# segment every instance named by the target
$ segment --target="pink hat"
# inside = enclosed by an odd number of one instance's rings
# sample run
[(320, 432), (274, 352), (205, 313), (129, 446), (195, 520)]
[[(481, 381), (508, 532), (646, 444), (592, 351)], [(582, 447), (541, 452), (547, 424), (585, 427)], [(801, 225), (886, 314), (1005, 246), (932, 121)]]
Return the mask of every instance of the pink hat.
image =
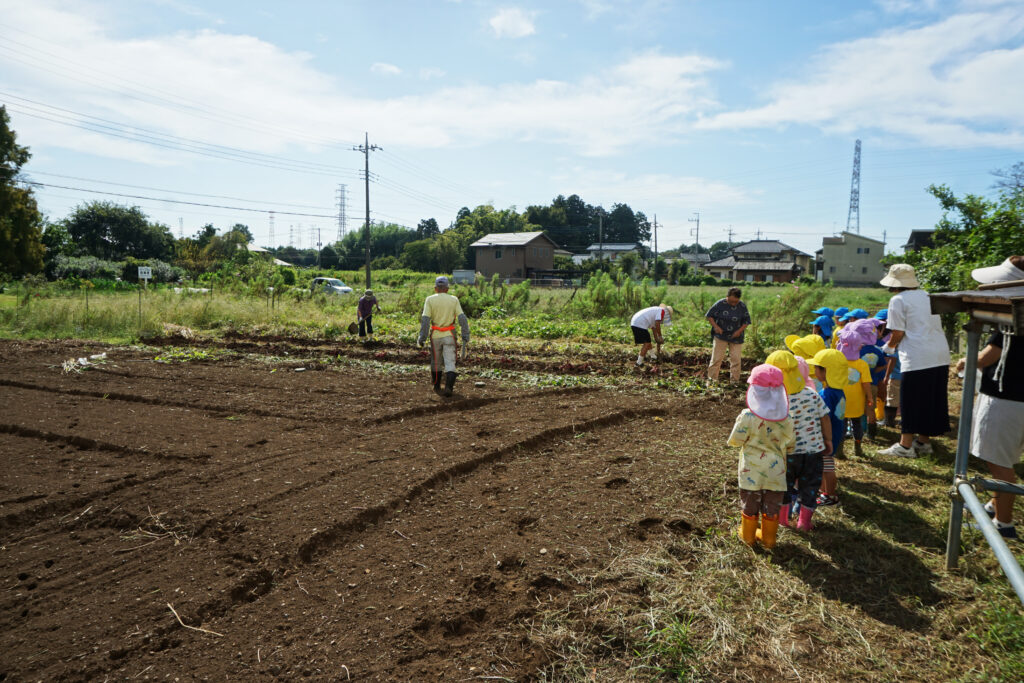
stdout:
[(780, 369), (771, 365), (763, 364), (755, 367), (751, 372), (748, 381), (749, 386), (746, 397), (747, 406), (755, 416), (768, 421), (780, 421), (788, 417), (788, 398), (784, 383), (784, 375)]
[(804, 380), (805, 386), (812, 389), (816, 388), (813, 380), (810, 376), (809, 366), (804, 358), (798, 356), (797, 358), (798, 368)]
[(861, 348), (866, 345), (877, 343), (877, 327), (885, 322), (874, 318), (852, 320), (839, 332), (839, 339), (836, 348), (841, 351), (846, 359), (851, 361), (859, 359)]

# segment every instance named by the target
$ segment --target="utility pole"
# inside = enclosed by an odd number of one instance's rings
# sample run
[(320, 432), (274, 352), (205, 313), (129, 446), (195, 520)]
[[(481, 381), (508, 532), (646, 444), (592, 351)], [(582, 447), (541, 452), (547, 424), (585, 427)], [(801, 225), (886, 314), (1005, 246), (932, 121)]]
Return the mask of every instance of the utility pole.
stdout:
[(376, 145), (370, 145), (368, 141), (368, 131), (365, 135), (364, 145), (353, 147), (353, 151), (358, 151), (364, 153), (365, 166), (364, 167), (365, 191), (365, 254), (366, 288), (371, 288), (371, 267), (370, 263), (371, 257), (370, 249), (371, 243), (370, 220), (370, 197), (369, 184), (370, 180), (369, 171), (369, 152), (383, 149)]
[(599, 214), (599, 260), (603, 262), (603, 216)]
[(699, 253), (699, 238), (700, 216), (700, 212), (695, 213), (696, 218), (688, 219), (688, 222), (696, 222), (696, 228), (691, 230), (690, 235), (696, 235), (696, 239), (693, 251), (694, 255), (695, 254)]
[(658, 280), (657, 268), (658, 262), (658, 253), (657, 230), (657, 218), (655, 213), (654, 216), (653, 228), (654, 232), (654, 264), (655, 286), (657, 286)]
[(883, 229), (883, 250), (882, 255), (884, 256), (885, 255), (885, 251), (887, 240), (887, 231)]

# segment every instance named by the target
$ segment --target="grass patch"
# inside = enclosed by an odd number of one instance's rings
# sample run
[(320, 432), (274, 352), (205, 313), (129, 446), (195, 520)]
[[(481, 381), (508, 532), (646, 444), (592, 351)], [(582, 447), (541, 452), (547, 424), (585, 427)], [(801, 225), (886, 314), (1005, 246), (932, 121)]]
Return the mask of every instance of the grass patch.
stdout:
[[(704, 533), (623, 546), (614, 562), (580, 576), (568, 606), (540, 612), (527, 636), (547, 652), (551, 662), (541, 675), (544, 680), (573, 681), (861, 680), (1024, 681), (1024, 618), (1021, 607), (979, 532), (966, 532), (959, 570), (948, 573), (943, 566), (952, 440), (942, 439), (936, 455), (902, 463), (871, 457), (839, 461), (841, 507), (819, 510), (812, 534), (783, 530), (774, 552), (746, 548), (734, 535), (739, 512), (733, 495), (709, 497), (702, 513), (715, 520)], [(718, 456), (676, 443), (676, 455), (706, 462), (692, 483), (692, 491), (715, 486), (712, 465), (719, 465), (718, 492), (726, 478), (734, 477), (734, 454), (723, 448)], [(693, 508), (686, 492), (664, 503), (675, 510)], [(1024, 549), (1014, 544), (1019, 559), (1024, 560)]]

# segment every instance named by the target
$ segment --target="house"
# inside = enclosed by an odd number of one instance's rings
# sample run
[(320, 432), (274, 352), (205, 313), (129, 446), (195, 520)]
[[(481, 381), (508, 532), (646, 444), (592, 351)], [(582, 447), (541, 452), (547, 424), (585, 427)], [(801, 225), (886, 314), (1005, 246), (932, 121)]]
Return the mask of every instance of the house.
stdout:
[(643, 252), (643, 247), (637, 243), (596, 243), (591, 245), (586, 249), (590, 259), (600, 259), (614, 261), (623, 254), (632, 253), (642, 256)]
[(905, 253), (918, 251), (924, 248), (929, 248), (934, 246), (933, 239), (935, 229), (929, 229), (927, 230), (912, 230), (906, 244), (901, 245)]
[(731, 255), (713, 261), (710, 261), (700, 266), (705, 274), (718, 279), (732, 279), (732, 270), (736, 263), (736, 259)]
[(730, 256), (705, 263), (701, 268), (707, 274), (720, 279), (751, 282), (789, 282), (810, 271), (812, 260), (810, 255), (776, 240), (754, 240), (732, 247)]
[(711, 257), (709, 253), (694, 253), (688, 252), (679, 254), (679, 259), (687, 262), (690, 270), (697, 272), (703, 267), (711, 261)]
[(821, 282), (830, 281), (839, 286), (876, 286), (887, 270), (880, 262), (884, 255), (884, 242), (853, 233), (844, 231), (840, 236), (823, 238), (822, 248), (816, 252), (816, 279)]
[(542, 232), (536, 232), (502, 233), (489, 234), (470, 245), (475, 251), (477, 272), (488, 278), (497, 273), (500, 277), (510, 279), (530, 279), (534, 271), (553, 271), (554, 251), (560, 247)]

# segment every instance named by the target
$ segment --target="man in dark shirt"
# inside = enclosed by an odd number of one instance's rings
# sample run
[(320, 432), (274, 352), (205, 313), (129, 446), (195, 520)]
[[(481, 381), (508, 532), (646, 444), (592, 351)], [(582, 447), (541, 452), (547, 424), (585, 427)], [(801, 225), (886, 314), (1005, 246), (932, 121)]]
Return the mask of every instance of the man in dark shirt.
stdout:
[(372, 314), (375, 307), (377, 312), (381, 312), (378, 302), (371, 289), (366, 289), (363, 297), (358, 300), (357, 307), (357, 318), (359, 325), (359, 337), (373, 336), (372, 318)]
[(730, 377), (733, 382), (738, 382), (740, 378), (742, 345), (744, 341), (744, 331), (751, 322), (747, 308), (741, 300), (741, 290), (737, 288), (728, 289), (727, 297), (716, 302), (706, 313), (706, 319), (711, 323), (713, 343), (712, 354), (708, 372), (709, 379), (717, 381), (724, 356), (728, 353), (730, 361)]

